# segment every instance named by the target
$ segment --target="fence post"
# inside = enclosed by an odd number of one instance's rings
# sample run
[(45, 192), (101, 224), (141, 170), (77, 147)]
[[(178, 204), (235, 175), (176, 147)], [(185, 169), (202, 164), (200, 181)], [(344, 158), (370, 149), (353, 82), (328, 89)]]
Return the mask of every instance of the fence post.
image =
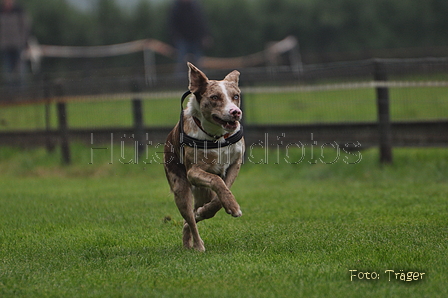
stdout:
[[(59, 100), (57, 104), (58, 121), (59, 127), (59, 133), (61, 144), (62, 163), (66, 165), (70, 164), (71, 162), (70, 145), (69, 147), (68, 132), (67, 118), (66, 107), (66, 103), (60, 100)], [(56, 96), (61, 97), (63, 96), (63, 91), (62, 84), (56, 84), (55, 87)]]
[[(379, 139), (380, 159), (380, 163), (386, 163), (391, 164), (393, 159), (392, 156), (392, 134), (390, 121), (389, 102), (389, 91), (387, 87), (376, 86), (377, 103), (378, 119)], [(387, 74), (383, 64), (382, 64), (380, 60), (374, 60), (374, 80), (377, 82), (387, 82)]]
[(151, 50), (147, 48), (145, 48), (143, 52), (144, 56), (145, 74), (145, 80), (147, 85), (152, 86), (156, 83), (157, 78), (155, 62), (155, 53)]
[(144, 142), (143, 138), (144, 134), (143, 121), (142, 104), (142, 100), (138, 98), (136, 98), (132, 100), (133, 106), (134, 128), (134, 132), (135, 136), (134, 136), (136, 143), (138, 147), (138, 153), (140, 156), (144, 148)]
[[(142, 99), (136, 96), (132, 101), (133, 110), (134, 126), (134, 137), (136, 144), (138, 148), (138, 155), (140, 156), (144, 149), (144, 129), (143, 116)], [(137, 93), (141, 91), (141, 88), (138, 82), (134, 82), (133, 85), (133, 92)]]
[(53, 141), (51, 133), (51, 90), (50, 82), (47, 76), (42, 77), (42, 85), (44, 94), (45, 104), (45, 123), (46, 139), (45, 141), (46, 145), (46, 149), (48, 153), (52, 153), (54, 151), (55, 147), (54, 141)]

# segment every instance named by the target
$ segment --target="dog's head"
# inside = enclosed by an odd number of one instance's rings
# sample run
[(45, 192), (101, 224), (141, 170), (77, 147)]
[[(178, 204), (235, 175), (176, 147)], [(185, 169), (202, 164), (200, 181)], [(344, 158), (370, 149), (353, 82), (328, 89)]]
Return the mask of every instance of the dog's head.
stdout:
[(194, 94), (197, 101), (195, 105), (198, 110), (202, 119), (213, 125), (220, 127), (228, 132), (232, 132), (239, 128), (239, 122), (242, 117), (242, 112), (240, 108), (240, 94), (241, 92), (238, 86), (239, 77), (240, 73), (235, 70), (231, 72), (221, 81), (209, 80), (205, 74), (191, 63), (188, 63), (189, 71), (189, 90)]

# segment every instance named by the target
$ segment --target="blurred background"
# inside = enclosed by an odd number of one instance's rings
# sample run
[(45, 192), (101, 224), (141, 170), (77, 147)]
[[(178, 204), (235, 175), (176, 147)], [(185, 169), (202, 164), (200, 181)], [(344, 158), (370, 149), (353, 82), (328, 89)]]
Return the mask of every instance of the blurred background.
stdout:
[[(375, 0), (371, 1), (347, 0), (324, 1), (292, 0), (203, 0), (201, 1), (213, 40), (213, 45), (206, 49), (207, 56), (220, 57), (232, 57), (246, 55), (263, 50), (267, 43), (282, 39), (291, 34), (299, 39), (304, 63), (314, 63), (375, 57), (412, 58), (439, 55), (445, 56), (448, 45), (448, 20), (446, 16), (448, 12), (448, 2), (441, 0), (417, 1), (419, 0), (397, 1)], [(147, 38), (170, 42), (168, 28), (168, 16), (172, 0), (98, 0), (94, 1), (70, 0), (22, 0), (23, 7), (27, 9), (33, 21), (32, 33), (41, 44), (81, 46), (113, 44)]]
[[(446, 1), (438, 0), (420, 1), (416, 0), (404, 1), (373, 0), (368, 2), (356, 0), (315, 1), (301, 0), (230, 0), (226, 1), (210, 0), (200, 0), (201, 7), (211, 42), (204, 47), (204, 55), (212, 57), (235, 57), (247, 55), (264, 50), (270, 42), (281, 40), (288, 36), (295, 36), (300, 44), (301, 59), (305, 64), (374, 58), (394, 58), (445, 57), (448, 49), (448, 20), (446, 16), (448, 9)], [(45, 45), (84, 46), (107, 45), (151, 38), (165, 42), (174, 46), (169, 24), (170, 10), (173, 5), (174, 0), (97, 0), (93, 1), (79, 0), (17, 0), (31, 19), (30, 34), (34, 42)], [(78, 61), (54, 61), (48, 58), (41, 61), (43, 72), (60, 70), (71, 71), (87, 67)], [(140, 55), (105, 61), (89, 61), (95, 68), (116, 66), (121, 67), (138, 66)], [(157, 64), (173, 62), (158, 54), (155, 59)]]
[[(350, 0), (203, 0), (199, 1), (187, 0), (1, 0), (2, 75), (0, 85), (0, 130), (3, 144), (33, 145), (47, 142), (49, 134), (58, 140), (62, 117), (66, 119), (67, 133), (71, 138), (90, 141), (88, 130), (101, 129), (108, 132), (136, 128), (133, 100), (142, 100), (141, 124), (146, 131), (154, 131), (154, 138), (158, 138), (157, 129), (172, 126), (178, 117), (178, 99), (187, 86), (185, 60), (193, 61), (213, 79), (220, 79), (231, 69), (240, 69), (241, 85), (245, 94), (246, 124), (253, 126), (253, 141), (262, 140), (265, 132), (259, 125), (283, 125), (281, 131), (302, 132), (290, 139), (309, 138), (309, 132), (320, 131), (324, 141), (359, 142), (368, 147), (377, 145), (381, 138), (377, 128), (380, 119), (387, 121), (381, 126), (389, 143), (400, 146), (445, 146), (448, 115), (447, 75), (448, 65), (448, 2), (443, 0), (374, 0), (370, 1)], [(16, 135), (18, 131), (42, 136), (41, 142), (34, 139), (28, 144)], [(10, 35), (17, 37), (14, 54), (7, 54), (11, 47), (5, 46)], [(58, 114), (58, 103), (66, 104), (64, 115)], [(382, 97), (387, 97), (385, 118), (384, 102)], [(160, 137), (167, 131), (161, 129)]]

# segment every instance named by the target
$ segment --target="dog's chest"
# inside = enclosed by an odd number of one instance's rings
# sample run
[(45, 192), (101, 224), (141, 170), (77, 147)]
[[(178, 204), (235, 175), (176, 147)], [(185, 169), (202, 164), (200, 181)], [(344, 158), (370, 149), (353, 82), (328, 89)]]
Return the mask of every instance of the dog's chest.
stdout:
[(244, 152), (244, 146), (242, 141), (232, 144), (232, 145), (216, 149), (198, 150), (197, 158), (198, 158), (197, 162), (202, 165), (201, 167), (208, 172), (212, 173), (225, 177), (227, 171), (229, 166), (239, 161), (242, 156)]

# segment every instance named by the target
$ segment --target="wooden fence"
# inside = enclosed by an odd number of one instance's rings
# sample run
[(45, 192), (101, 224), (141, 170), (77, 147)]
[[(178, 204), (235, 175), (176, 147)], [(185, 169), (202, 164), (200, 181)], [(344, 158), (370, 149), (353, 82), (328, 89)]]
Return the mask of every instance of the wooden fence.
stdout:
[[(324, 146), (331, 143), (346, 150), (359, 150), (376, 146), (380, 149), (380, 163), (393, 163), (392, 148), (400, 146), (448, 146), (448, 110), (446, 119), (411, 121), (391, 122), (390, 113), (389, 86), (406, 83), (388, 81), (388, 76), (409, 71), (409, 64), (416, 63), (414, 67), (416, 72), (420, 73), (422, 69), (429, 69), (422, 65), (422, 61), (401, 61), (371, 60), (360, 62), (367, 74), (372, 75), (373, 80), (365, 82), (358, 82), (342, 84), (330, 84), (325, 88), (354, 88), (360, 85), (373, 87), (376, 93), (377, 121), (371, 122), (290, 124), (286, 125), (274, 124), (269, 125), (245, 124), (245, 137), (247, 146), (263, 148), (283, 146), (294, 144), (304, 146)], [(132, 127), (112, 127), (101, 129), (96, 128), (82, 129), (73, 129), (68, 126), (66, 107), (67, 101), (65, 87), (61, 84), (52, 84), (54, 90), (43, 94), (54, 94), (58, 100), (57, 104), (58, 124), (57, 129), (52, 129), (47, 121), (47, 128), (43, 130), (0, 132), (1, 145), (6, 145), (26, 147), (31, 146), (45, 146), (50, 150), (57, 145), (61, 146), (62, 162), (66, 164), (71, 163), (70, 142), (75, 141), (87, 143), (94, 150), (100, 148), (108, 148), (103, 146), (126, 136), (131, 137), (135, 142), (137, 151), (143, 154), (148, 145), (162, 144), (171, 127), (145, 127), (143, 107), (145, 102), (142, 98), (142, 89), (134, 88), (134, 93), (128, 93), (129, 99), (132, 103), (132, 110), (127, 112), (132, 113), (134, 121)], [(310, 80), (325, 69), (330, 73), (334, 75), (337, 64), (319, 68), (315, 66), (305, 67), (300, 74), (289, 72), (289, 81), (302, 82), (291, 89), (316, 88), (305, 83)], [(245, 83), (247, 87), (242, 90), (253, 92), (256, 87), (259, 92), (269, 92), (269, 86), (253, 87), (250, 76), (246, 76)], [(446, 59), (436, 61), (429, 59), (431, 65), (435, 65), (436, 72), (447, 69), (448, 63)], [(347, 70), (353, 65), (349, 64), (338, 70), (340, 74), (346, 72), (347, 76), (359, 76), (359, 72), (351, 73)], [(287, 73), (277, 68), (277, 75), (284, 83)], [(440, 81), (431, 83), (435, 86), (448, 86), (448, 82)], [(399, 65), (392, 72), (390, 66), (391, 62)], [(254, 73), (252, 80), (258, 81), (259, 73)], [(152, 90), (143, 94), (151, 98)], [(248, 69), (248, 74), (254, 71)], [(430, 82), (425, 83), (430, 86)]]

